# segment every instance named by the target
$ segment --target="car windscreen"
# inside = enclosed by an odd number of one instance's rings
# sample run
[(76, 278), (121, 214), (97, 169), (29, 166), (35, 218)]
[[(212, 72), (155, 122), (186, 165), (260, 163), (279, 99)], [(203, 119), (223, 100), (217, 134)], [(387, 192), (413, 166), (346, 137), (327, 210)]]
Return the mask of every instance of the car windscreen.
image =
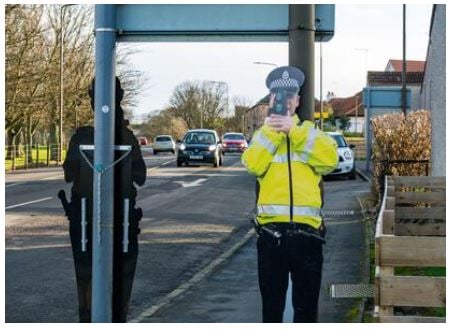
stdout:
[(225, 134), (223, 137), (224, 140), (245, 140), (244, 136), (241, 134)]
[(167, 142), (171, 141), (171, 138), (166, 136), (162, 136), (160, 137), (156, 137), (156, 140), (154, 141), (159, 142)]
[(347, 146), (346, 142), (343, 136), (341, 135), (329, 135), (333, 138), (334, 138), (337, 143), (338, 147), (347, 147)]
[(185, 136), (184, 141), (185, 144), (209, 144), (207, 145), (215, 144), (215, 136), (213, 133), (205, 132), (190, 132)]

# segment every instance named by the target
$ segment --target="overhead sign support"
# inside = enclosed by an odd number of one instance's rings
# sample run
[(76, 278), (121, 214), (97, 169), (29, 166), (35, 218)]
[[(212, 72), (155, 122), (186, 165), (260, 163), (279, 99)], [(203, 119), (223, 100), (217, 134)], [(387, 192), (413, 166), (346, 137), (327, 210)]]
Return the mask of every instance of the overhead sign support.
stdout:
[(293, 40), (289, 45), (289, 64), (297, 66), (305, 72), (306, 80), (303, 93), (306, 97), (303, 117), (313, 120), (314, 74), (313, 48), (315, 40), (321, 42), (330, 40), (334, 34), (334, 5), (278, 5), (95, 5), (96, 62), (95, 83), (95, 130), (93, 204), (94, 217), (93, 242), (92, 322), (112, 322), (113, 225), (113, 194), (114, 190), (113, 173), (114, 150), (115, 92), (115, 64), (116, 42), (183, 41), (285, 41)]

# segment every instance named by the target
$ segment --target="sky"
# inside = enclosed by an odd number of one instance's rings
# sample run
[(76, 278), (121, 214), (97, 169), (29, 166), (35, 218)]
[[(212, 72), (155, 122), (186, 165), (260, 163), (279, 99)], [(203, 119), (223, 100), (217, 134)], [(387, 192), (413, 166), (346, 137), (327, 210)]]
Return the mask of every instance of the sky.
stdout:
[[(252, 63), (255, 62), (267, 62), (280, 66), (288, 64), (288, 44), (284, 42), (259, 42), (213, 43), (209, 42), (189, 43), (134, 43), (133, 47), (137, 52), (130, 57), (130, 66), (143, 72), (149, 80), (144, 91), (139, 98), (138, 106), (134, 109), (134, 115), (137, 120), (168, 105), (172, 92), (177, 85), (188, 80), (200, 80), (223, 81), (228, 84), (230, 98), (237, 97), (247, 98), (253, 104), (266, 95), (265, 78), (275, 66)], [(367, 70), (384, 70), (389, 59), (402, 59), (402, 5), (359, 5), (337, 4), (335, 16), (335, 36), (329, 41), (323, 43), (323, 98), (329, 90), (339, 97), (345, 97), (353, 95), (364, 87)], [(406, 30), (407, 35), (406, 48), (408, 60), (425, 60), (427, 51), (432, 5), (408, 4), (406, 12)], [(319, 98), (319, 50), (320, 44), (316, 42), (316, 97)]]

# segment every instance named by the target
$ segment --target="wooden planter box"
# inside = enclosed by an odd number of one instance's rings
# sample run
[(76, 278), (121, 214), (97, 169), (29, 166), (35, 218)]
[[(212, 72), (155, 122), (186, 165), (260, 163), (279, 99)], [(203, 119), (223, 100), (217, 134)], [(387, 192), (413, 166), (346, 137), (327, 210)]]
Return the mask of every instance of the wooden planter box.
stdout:
[(397, 276), (394, 272), (395, 267), (430, 267), (435, 266), (446, 267), (446, 177), (385, 177), (385, 191), (376, 225), (375, 244), (376, 258), (375, 299), (375, 317), (377, 322), (446, 322), (444, 317), (430, 317), (411, 315), (394, 315), (394, 307), (446, 307), (446, 278), (434, 276)]

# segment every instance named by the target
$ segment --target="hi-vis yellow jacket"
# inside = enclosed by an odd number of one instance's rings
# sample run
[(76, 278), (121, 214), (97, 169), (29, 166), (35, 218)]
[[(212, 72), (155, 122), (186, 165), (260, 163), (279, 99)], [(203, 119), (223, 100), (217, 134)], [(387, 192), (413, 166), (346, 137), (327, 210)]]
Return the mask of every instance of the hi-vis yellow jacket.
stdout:
[(284, 133), (275, 131), (265, 124), (255, 133), (249, 147), (242, 156), (242, 162), (249, 172), (257, 177), (260, 187), (259, 196), (257, 204), (257, 219), (260, 224), (275, 222), (289, 222), (304, 223), (318, 229), (321, 224), (321, 194), (319, 185), (322, 175), (328, 174), (336, 168), (338, 162), (337, 145), (334, 139), (314, 127), (314, 122), (304, 120), (301, 126), (298, 118), (295, 114), (292, 118), (294, 124), (288, 135)]

